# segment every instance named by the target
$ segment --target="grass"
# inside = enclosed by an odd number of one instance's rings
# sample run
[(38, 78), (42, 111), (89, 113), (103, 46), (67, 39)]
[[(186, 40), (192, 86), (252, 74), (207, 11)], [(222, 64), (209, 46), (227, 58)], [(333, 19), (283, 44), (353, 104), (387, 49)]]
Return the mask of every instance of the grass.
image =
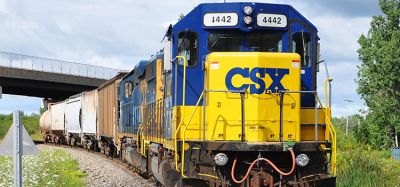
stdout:
[(361, 186), (365, 187), (374, 186), (400, 186), (400, 161), (392, 160), (390, 150), (378, 150), (372, 149), (368, 146), (357, 143), (352, 134), (350, 132), (346, 137), (343, 132), (338, 129), (338, 165), (337, 186), (341, 187), (342, 186)]
[[(40, 115), (36, 114), (33, 114), (29, 115), (24, 115), (23, 118), (23, 124), (28, 133), (31, 135), (33, 140), (37, 140), (38, 141), (43, 140), (40, 131), (39, 125)], [(12, 114), (4, 115), (5, 114), (0, 114), (0, 140), (4, 138), (4, 137), (7, 133), (9, 128), (13, 122), (13, 119)]]
[[(72, 159), (70, 155), (64, 151), (59, 149), (55, 149), (51, 150), (47, 150), (41, 151), (39, 155), (35, 156), (24, 156), (23, 161), (23, 180), (24, 186), (31, 186), (35, 187), (48, 186), (85, 186), (86, 184), (85, 180), (86, 174), (80, 171), (76, 160)], [(13, 186), (13, 160), (9, 157), (0, 157), (0, 186)]]
[[(59, 149), (47, 150), (41, 151), (39, 155), (35, 156), (23, 156), (23, 179), (24, 186), (40, 187), (45, 186), (86, 186), (86, 179), (85, 181), (86, 174), (82, 173), (79, 169), (77, 161), (72, 158), (69, 154), (64, 151)], [(13, 163), (12, 158), (0, 156), (0, 186), (13, 186)], [(39, 123), (40, 115), (36, 114), (24, 115), (22, 119), (24, 127), (31, 136), (33, 140), (42, 140), (42, 135), (40, 134)], [(13, 121), (12, 114), (6, 115), (0, 114), (0, 143), (8, 131)]]

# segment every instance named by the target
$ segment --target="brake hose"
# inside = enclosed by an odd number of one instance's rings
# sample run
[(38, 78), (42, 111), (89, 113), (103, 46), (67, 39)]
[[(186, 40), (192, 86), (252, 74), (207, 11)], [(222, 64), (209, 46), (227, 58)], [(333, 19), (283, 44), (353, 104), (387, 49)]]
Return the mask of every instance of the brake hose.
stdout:
[(284, 176), (286, 176), (290, 175), (294, 172), (296, 164), (295, 159), (295, 155), (293, 150), (291, 149), (290, 151), (292, 159), (292, 166), (291, 170), (287, 173), (282, 172), (279, 168), (268, 159), (264, 158), (259, 158), (253, 161), (247, 171), (246, 175), (240, 181), (235, 178), (234, 173), (237, 160), (237, 156), (233, 162), (231, 173), (231, 176), (234, 182), (238, 184), (239, 184), (245, 181), (249, 175), (256, 162), (261, 160), (266, 162), (276, 171), (280, 174)]

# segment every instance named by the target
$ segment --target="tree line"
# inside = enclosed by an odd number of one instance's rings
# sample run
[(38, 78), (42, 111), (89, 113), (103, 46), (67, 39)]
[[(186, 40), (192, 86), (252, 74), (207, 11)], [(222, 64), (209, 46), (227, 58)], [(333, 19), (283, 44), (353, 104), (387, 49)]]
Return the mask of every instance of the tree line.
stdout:
[(361, 96), (368, 108), (365, 114), (365, 120), (363, 117), (362, 125), (355, 130), (355, 134), (358, 140), (369, 144), (375, 147), (387, 147), (398, 146), (399, 142), (400, 124), (400, 0), (380, 0), (379, 4), (382, 11), (382, 15), (373, 16), (368, 33), (361, 35), (358, 41), (361, 47), (358, 51), (360, 59), (362, 63), (359, 67), (358, 77), (357, 81), (358, 87), (357, 91)]

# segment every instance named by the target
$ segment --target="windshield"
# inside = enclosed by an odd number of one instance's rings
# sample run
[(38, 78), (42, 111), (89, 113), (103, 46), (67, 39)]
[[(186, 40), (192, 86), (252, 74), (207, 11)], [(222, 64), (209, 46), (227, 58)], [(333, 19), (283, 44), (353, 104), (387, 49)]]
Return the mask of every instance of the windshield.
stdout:
[(231, 32), (229, 33), (210, 33), (208, 36), (208, 50), (212, 52), (224, 52), (247, 51), (272, 52), (282, 52), (282, 32), (269, 32), (267, 33), (263, 32), (249, 33)]

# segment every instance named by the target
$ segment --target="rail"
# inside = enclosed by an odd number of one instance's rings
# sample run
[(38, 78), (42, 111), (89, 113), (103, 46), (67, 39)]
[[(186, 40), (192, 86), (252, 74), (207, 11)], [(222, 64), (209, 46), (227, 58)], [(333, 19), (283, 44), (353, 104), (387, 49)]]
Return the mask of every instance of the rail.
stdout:
[[(184, 164), (185, 156), (185, 140), (186, 136), (185, 135), (188, 127), (195, 113), (195, 112), (199, 105), (201, 100), (202, 100), (203, 96), (205, 92), (203, 91), (199, 97), (199, 98), (197, 102), (193, 111), (190, 116), (187, 124), (185, 124), (185, 127), (183, 132), (182, 145), (182, 153), (181, 160), (182, 158), (181, 171), (181, 175), (186, 178), (188, 177), (184, 175), (184, 170), (185, 162)], [(177, 142), (176, 138), (175, 141), (176, 142)], [(176, 159), (176, 163), (177, 165), (177, 161)]]
[(313, 94), (315, 98), (314, 112), (315, 116), (314, 122), (315, 134), (315, 142), (319, 141), (318, 140), (318, 103), (319, 99), (317, 91), (294, 91), (286, 90), (282, 90), (278, 93), (280, 97), (280, 142), (283, 142), (283, 102), (284, 96), (286, 93), (290, 93), (309, 94)]
[[(329, 128), (329, 132), (330, 132), (332, 139), (332, 149), (331, 147), (332, 156), (331, 158), (332, 170), (331, 172), (335, 177), (337, 173), (337, 159), (336, 161), (337, 154), (336, 135), (336, 131), (331, 121), (331, 83), (333, 79), (329, 77), (327, 77), (324, 82), (324, 95), (326, 103), (325, 114), (325, 122)], [(329, 92), (329, 96), (328, 94)]]
[[(192, 112), (187, 123), (184, 128), (183, 133), (181, 151), (181, 161), (182, 159), (181, 168), (181, 175), (186, 178), (187, 177), (184, 173), (185, 159), (185, 150), (186, 132), (188, 127), (191, 122), (196, 111), (199, 106), (201, 100), (203, 99), (203, 107), (205, 107), (204, 104), (205, 104), (204, 97), (206, 92), (214, 92), (235, 93), (239, 93), (241, 96), (241, 101), (242, 129), (242, 133), (241, 138), (243, 142), (245, 139), (245, 126), (244, 120), (245, 122), (244, 111), (244, 96), (246, 92), (246, 90), (203, 90), (203, 91), (199, 97), (198, 101), (196, 103), (195, 107)], [(182, 119), (181, 122), (178, 126), (177, 130), (175, 132), (175, 147), (177, 151), (177, 134), (179, 131), (183, 123)], [(177, 154), (175, 154), (175, 166), (177, 171), (179, 171), (178, 168), (178, 163)], [(207, 177), (211, 177), (216, 178), (218, 177), (214, 176), (211, 175)], [(204, 137), (205, 128), (203, 128), (203, 135)]]
[(118, 74), (121, 70), (114, 69), (91, 65), (65, 61), (58, 60), (25, 55), (6, 52), (0, 51), (0, 67), (19, 69), (35, 71), (51, 73), (69, 75), (101, 79), (110, 79)]
[[(331, 151), (331, 160), (332, 168), (331, 172), (335, 177), (337, 173), (337, 167), (336, 162), (337, 164), (336, 156), (337, 158), (336, 136), (336, 132), (334, 127), (332, 123), (331, 122), (331, 105), (330, 107), (331, 100), (330, 93), (328, 96), (328, 92), (331, 93), (330, 88), (331, 90), (331, 88), (330, 84), (332, 80), (331, 78), (327, 78), (324, 82), (324, 92), (325, 102), (326, 106), (324, 107), (317, 93), (317, 91), (282, 91), (280, 92), (281, 98), (281, 102), (284, 100), (283, 99), (283, 95), (286, 93), (298, 93), (313, 94), (315, 97), (315, 109), (314, 107), (315, 113), (315, 140), (317, 143), (318, 139), (318, 104), (320, 105), (324, 112), (324, 118), (331, 137), (332, 145), (330, 149)], [(280, 104), (280, 112), (281, 116), (280, 131), (280, 137), (282, 134), (283, 129), (282, 124), (283, 126), (282, 120), (283, 118), (282, 103)], [(328, 89), (328, 81), (329, 83), (329, 92)], [(325, 150), (329, 150), (329, 148), (325, 148)]]
[[(174, 145), (176, 152), (177, 150), (177, 135), (181, 127), (184, 120), (185, 114), (185, 104), (186, 96), (185, 98), (186, 88), (186, 66), (187, 62), (185, 57), (183, 56), (176, 56), (175, 58), (170, 61), (173, 62), (180, 58), (183, 59), (184, 63), (183, 62), (184, 70), (183, 84), (182, 97), (183, 114), (182, 116), (179, 124), (175, 131), (175, 133), (174, 138), (175, 136)], [(178, 169), (178, 155), (176, 154), (174, 155), (175, 161), (175, 167), (177, 171)], [(175, 72), (177, 73), (178, 62), (175, 65)], [(175, 82), (175, 90), (177, 90), (177, 82)], [(176, 102), (176, 99), (175, 97), (175, 101)], [(177, 79), (174, 80), (177, 81)], [(176, 93), (175, 96), (177, 95)], [(177, 104), (175, 103), (175, 105)], [(183, 176), (183, 173), (182, 174)]]
[[(245, 140), (245, 107), (245, 103), (244, 101), (246, 92), (248, 91), (244, 90), (207, 90), (205, 89), (206, 92), (215, 92), (232, 93), (239, 93), (241, 98), (241, 141), (244, 142)], [(205, 128), (203, 128), (203, 138), (205, 138)], [(205, 124), (205, 119), (204, 122)]]

